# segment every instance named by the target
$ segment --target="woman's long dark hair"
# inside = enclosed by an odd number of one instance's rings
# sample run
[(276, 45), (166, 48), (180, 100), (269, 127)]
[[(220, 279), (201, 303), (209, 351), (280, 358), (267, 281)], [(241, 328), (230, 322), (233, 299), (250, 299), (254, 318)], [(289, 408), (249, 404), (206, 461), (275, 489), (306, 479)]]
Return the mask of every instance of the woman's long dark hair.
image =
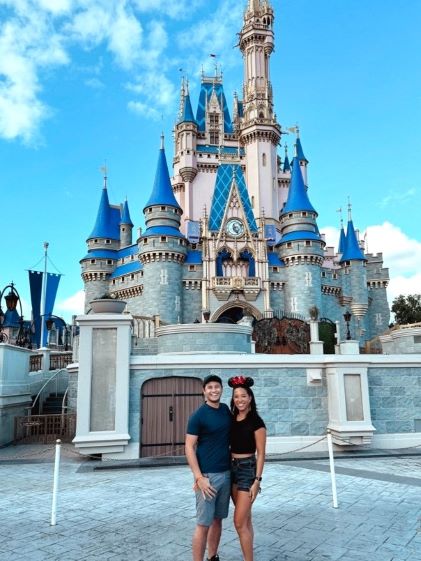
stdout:
[(251, 388), (245, 385), (236, 385), (233, 389), (230, 407), (231, 412), (234, 418), (238, 415), (239, 411), (237, 407), (235, 406), (233, 397), (235, 389), (240, 388), (244, 389), (251, 398), (250, 406), (250, 410), (246, 416), (258, 416), (257, 406), (256, 403), (253, 391), (252, 392)]

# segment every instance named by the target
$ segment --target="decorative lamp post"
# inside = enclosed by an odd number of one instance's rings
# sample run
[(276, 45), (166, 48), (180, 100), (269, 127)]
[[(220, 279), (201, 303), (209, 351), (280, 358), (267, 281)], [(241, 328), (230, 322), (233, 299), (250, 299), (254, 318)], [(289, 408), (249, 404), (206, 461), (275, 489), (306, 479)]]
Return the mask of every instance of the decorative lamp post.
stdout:
[(208, 310), (203, 310), (203, 317), (206, 323), (208, 323), (210, 318), (210, 311)]
[(48, 344), (49, 342), (49, 336), (52, 329), (55, 324), (55, 320), (58, 320), (63, 328), (64, 344), (64, 350), (67, 351), (68, 349), (68, 327), (64, 319), (58, 316), (52, 315), (54, 314), (49, 314), (48, 320), (47, 318), (45, 322), (45, 323), (48, 334)]
[(352, 315), (348, 310), (347, 310), (345, 314), (343, 315), (346, 325), (347, 332), (346, 333), (346, 340), (351, 340), (350, 326), (349, 328), (349, 326)]
[[(3, 296), (6, 302), (7, 312), (13, 313), (15, 311), (17, 315), (17, 307), (19, 303), (20, 314), (18, 322), (19, 324), (19, 328), (15, 343), (16, 345), (31, 348), (32, 344), (31, 343), (30, 330), (24, 326), (24, 322), (20, 295), (16, 289), (13, 282), (4, 288), (0, 293), (0, 342), (7, 342), (9, 338), (5, 332), (4, 334), (4, 324), (6, 315), (3, 311), (1, 305)], [(8, 289), (9, 291), (5, 297), (4, 295)]]
[(6, 334), (5, 334), (3, 330), (3, 326), (5, 315), (2, 309), (1, 304), (1, 296), (0, 299), (0, 343), (4, 343), (7, 342), (8, 338)]

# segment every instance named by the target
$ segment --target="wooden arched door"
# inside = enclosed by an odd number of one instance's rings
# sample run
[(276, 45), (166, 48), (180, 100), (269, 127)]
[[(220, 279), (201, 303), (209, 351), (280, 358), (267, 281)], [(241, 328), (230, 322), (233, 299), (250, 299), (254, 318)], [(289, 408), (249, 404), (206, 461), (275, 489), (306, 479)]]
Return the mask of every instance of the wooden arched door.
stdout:
[(143, 384), (141, 392), (141, 434), (140, 457), (147, 457), (174, 456), (185, 455), (184, 444), (187, 421), (192, 412), (203, 403), (202, 380), (197, 378), (179, 377), (167, 377), (148, 380)]

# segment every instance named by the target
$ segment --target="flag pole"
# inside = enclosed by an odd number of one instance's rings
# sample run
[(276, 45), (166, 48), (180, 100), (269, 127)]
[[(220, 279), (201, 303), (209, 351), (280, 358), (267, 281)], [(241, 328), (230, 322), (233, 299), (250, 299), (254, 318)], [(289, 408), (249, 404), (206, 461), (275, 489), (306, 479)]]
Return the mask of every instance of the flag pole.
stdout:
[(44, 338), (45, 326), (46, 302), (47, 278), (47, 252), (49, 244), (48, 242), (44, 242), (44, 269), (42, 281), (41, 307), (41, 341), (40, 339), (41, 348), (44, 347)]

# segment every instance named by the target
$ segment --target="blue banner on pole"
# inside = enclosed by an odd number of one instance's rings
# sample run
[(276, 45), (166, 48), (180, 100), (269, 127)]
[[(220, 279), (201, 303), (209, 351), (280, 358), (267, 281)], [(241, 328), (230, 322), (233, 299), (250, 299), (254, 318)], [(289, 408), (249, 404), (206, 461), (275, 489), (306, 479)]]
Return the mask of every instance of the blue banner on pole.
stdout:
[(41, 325), (42, 315), (44, 315), (44, 322), (53, 313), (54, 305), (59, 283), (61, 276), (60, 274), (47, 273), (46, 290), (45, 313), (41, 308), (43, 277), (44, 273), (39, 271), (28, 271), (31, 296), (32, 313), (35, 330), (35, 339), (38, 347), (47, 345), (47, 330), (44, 328), (44, 340), (41, 345)]

